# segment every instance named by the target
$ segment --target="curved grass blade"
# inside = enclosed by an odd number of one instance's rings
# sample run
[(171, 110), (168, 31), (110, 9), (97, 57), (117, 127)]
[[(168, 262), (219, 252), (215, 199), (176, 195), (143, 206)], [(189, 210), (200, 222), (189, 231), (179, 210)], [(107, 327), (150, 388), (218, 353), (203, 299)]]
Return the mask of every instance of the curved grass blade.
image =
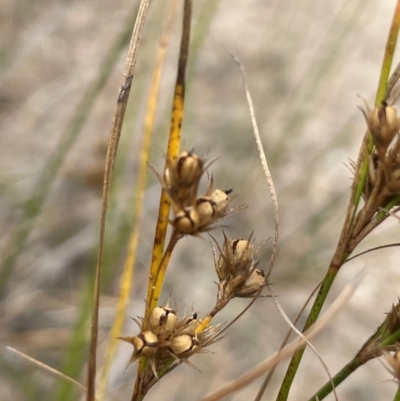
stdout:
[(318, 322), (305, 333), (303, 338), (297, 338), (273, 355), (248, 371), (237, 379), (232, 381), (219, 390), (201, 399), (201, 401), (217, 401), (243, 388), (248, 385), (278, 364), (278, 363), (291, 355), (295, 349), (297, 349), (305, 343), (305, 338), (309, 341), (317, 335), (325, 326), (331, 322), (333, 318), (348, 301), (359, 284), (362, 276), (359, 273), (344, 289), (324, 314)]
[(100, 292), (101, 271), (103, 255), (105, 224), (111, 180), (119, 140), (128, 100), (139, 48), (139, 45), (149, 5), (149, 0), (142, 0), (140, 4), (130, 43), (123, 76), (123, 80), (120, 88), (112, 124), (106, 158), (101, 213), (98, 258), (96, 270), (92, 316), (92, 323), (90, 349), (88, 367), (88, 384), (87, 401), (94, 401), (95, 397), (96, 355), (98, 328), (99, 300)]
[(33, 358), (26, 354), (10, 346), (3, 343), (1, 343), (5, 348), (17, 354), (24, 359), (32, 363), (38, 367), (46, 371), (71, 383), (78, 388), (86, 392), (86, 388), (80, 383), (59, 371), (41, 362), (34, 358)]
[(120, 291), (115, 319), (111, 330), (108, 348), (106, 354), (101, 375), (99, 391), (99, 399), (103, 400), (105, 396), (111, 365), (117, 346), (117, 338), (121, 333), (125, 317), (126, 309), (132, 285), (132, 281), (136, 256), (136, 252), (139, 238), (140, 217), (142, 213), (144, 196), (147, 179), (148, 158), (154, 125), (156, 107), (157, 103), (162, 71), (175, 15), (177, 0), (174, 0), (171, 4), (168, 18), (161, 39), (156, 62), (153, 73), (150, 94), (148, 100), (142, 147), (140, 155), (140, 165), (138, 179), (135, 193), (137, 196), (134, 206), (132, 220), (134, 222), (129, 241), (127, 256), (125, 260), (120, 286)]

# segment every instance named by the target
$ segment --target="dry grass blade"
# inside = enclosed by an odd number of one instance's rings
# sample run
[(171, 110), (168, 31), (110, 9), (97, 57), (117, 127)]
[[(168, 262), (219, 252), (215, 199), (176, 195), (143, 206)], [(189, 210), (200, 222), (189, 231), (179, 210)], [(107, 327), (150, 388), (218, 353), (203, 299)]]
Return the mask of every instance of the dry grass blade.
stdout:
[(240, 70), (244, 84), (246, 96), (253, 129), (253, 132), (257, 146), (262, 167), (268, 186), (274, 207), (274, 220), (275, 228), (273, 249), (268, 270), (266, 273), (266, 279), (268, 280), (274, 266), (276, 257), (279, 238), (279, 208), (275, 189), (262, 144), (255, 115), (252, 99), (247, 83), (244, 66), (236, 56), (231, 55), (234, 60), (237, 64)]
[[(292, 325), (296, 325), (300, 319), (307, 305), (308, 305), (312, 298), (319, 289), (322, 283), (322, 280), (315, 288), (308, 297), (306, 301), (296, 317)], [(276, 367), (273, 367), (268, 373), (254, 401), (260, 401), (265, 391), (266, 387), (267, 387)], [(287, 343), (292, 332), (292, 329), (290, 328), (283, 341), (280, 347), (281, 351)]]
[(8, 345), (4, 344), (2, 344), (5, 348), (17, 354), (23, 358), (24, 359), (34, 364), (40, 368), (49, 372), (54, 375), (59, 377), (73, 384), (82, 390), (86, 392), (87, 390), (82, 384), (73, 379), (59, 371), (41, 362), (36, 359), (31, 357), (24, 353)]
[(350, 298), (359, 284), (361, 279), (362, 275), (358, 274), (344, 289), (321, 318), (308, 330), (304, 334), (304, 338), (299, 338), (293, 341), (281, 350), (240, 377), (227, 385), (223, 388), (204, 398), (200, 401), (217, 401), (237, 391), (246, 386), (271, 369), (284, 359), (292, 355), (294, 351), (305, 344), (306, 340), (310, 340), (316, 336), (319, 332), (331, 322), (333, 318), (347, 302)]
[(300, 330), (298, 330), (290, 320), (280, 305), (273, 293), (270, 286), (267, 284), (269, 291), (271, 294), (275, 304), (278, 310), (283, 318), (287, 323), (291, 329), (292, 330), (301, 338), (304, 339), (307, 344), (313, 351), (317, 357), (320, 361), (326, 372), (332, 385), (334, 394), (336, 401), (338, 401), (338, 397), (336, 391), (332, 378), (332, 375), (331, 375), (327, 366), (318, 352), (309, 340), (302, 334)]
[(95, 395), (96, 356), (98, 325), (99, 302), (101, 270), (105, 229), (105, 223), (107, 211), (107, 207), (113, 168), (125, 113), (129, 96), (130, 89), (136, 64), (139, 45), (149, 4), (149, 0), (142, 0), (140, 4), (137, 17), (133, 31), (126, 60), (122, 83), (120, 88), (112, 124), (106, 158), (102, 202), (100, 233), (98, 259), (96, 270), (96, 275), (94, 289), (90, 350), (88, 368), (88, 384), (87, 401), (94, 401)]
[(142, 211), (147, 178), (148, 158), (154, 124), (156, 107), (157, 103), (162, 71), (167, 51), (168, 44), (176, 11), (177, 0), (174, 0), (171, 4), (167, 21), (161, 39), (156, 62), (152, 77), (151, 87), (148, 102), (144, 129), (142, 149), (140, 155), (140, 165), (135, 193), (137, 196), (134, 206), (132, 221), (134, 222), (129, 241), (128, 249), (121, 278), (119, 300), (117, 306), (116, 316), (111, 330), (108, 349), (107, 349), (100, 380), (99, 397), (100, 400), (104, 399), (106, 391), (110, 369), (117, 345), (118, 338), (121, 334), (131, 287), (135, 263), (136, 253), (139, 237), (139, 222)]

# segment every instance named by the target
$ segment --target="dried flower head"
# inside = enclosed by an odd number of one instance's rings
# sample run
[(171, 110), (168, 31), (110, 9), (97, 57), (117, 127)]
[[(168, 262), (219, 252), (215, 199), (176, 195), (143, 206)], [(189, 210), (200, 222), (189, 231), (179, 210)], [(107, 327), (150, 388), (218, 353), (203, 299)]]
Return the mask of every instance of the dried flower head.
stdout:
[(192, 366), (193, 366), (188, 360), (189, 357), (195, 353), (201, 350), (198, 339), (196, 333), (192, 334), (182, 334), (174, 337), (171, 341), (169, 346), (169, 350), (172, 356), (174, 356), (177, 360), (182, 361)]
[(195, 235), (199, 232), (199, 227), (200, 219), (195, 208), (189, 207), (179, 210), (177, 210), (175, 214), (174, 219), (170, 222), (178, 232), (182, 234)]
[(144, 318), (134, 319), (141, 331), (137, 336), (130, 337), (119, 337), (119, 339), (128, 342), (134, 346), (134, 351), (127, 365), (127, 367), (134, 362), (140, 357), (146, 357), (153, 371), (154, 377), (158, 379), (157, 370), (170, 367), (172, 355), (179, 363), (184, 362), (193, 367), (188, 358), (195, 353), (209, 352), (203, 349), (218, 340), (218, 336), (220, 332), (219, 326), (207, 326), (204, 332), (197, 334), (195, 330), (199, 327), (200, 323), (197, 317), (197, 313), (193, 313), (189, 316), (185, 316), (178, 321), (176, 311), (170, 308), (167, 302), (167, 306), (158, 306), (154, 308), (149, 319), (148, 325), (150, 330), (142, 330)]
[(153, 310), (150, 316), (149, 322), (150, 330), (154, 333), (158, 335), (162, 334), (167, 335), (171, 334), (175, 330), (177, 321), (176, 311), (172, 309), (167, 306), (164, 307), (160, 306), (156, 306)]
[(180, 207), (191, 206), (193, 205), (196, 198), (200, 180), (205, 170), (204, 167), (204, 160), (192, 152), (183, 151), (174, 161), (168, 160), (167, 163), (167, 167), (164, 174), (164, 180), (165, 186), (173, 202)]
[(212, 237), (219, 251), (218, 256), (213, 245), (212, 246), (214, 257), (214, 264), (219, 279), (218, 288), (217, 300), (216, 304), (208, 315), (213, 316), (225, 307), (230, 300), (235, 297), (252, 297), (262, 288), (266, 285), (266, 278), (264, 272), (257, 268), (259, 261), (257, 256), (260, 246), (254, 251), (254, 241), (251, 234), (247, 240), (241, 239), (234, 239), (228, 238), (224, 232), (224, 241), (222, 249), (216, 240)]
[(206, 228), (214, 223), (219, 219), (223, 218), (234, 211), (234, 209), (227, 209), (232, 199), (228, 196), (233, 190), (226, 190), (214, 189), (209, 196), (205, 195), (197, 199), (195, 208), (199, 219), (199, 228), (204, 231)]
[(229, 207), (232, 198), (228, 197), (232, 190), (223, 191), (219, 189), (211, 190), (212, 180), (211, 179), (209, 188), (205, 195), (197, 199), (194, 207), (186, 207), (181, 209), (174, 204), (173, 203), (174, 217), (170, 222), (180, 234), (194, 235), (198, 235), (206, 231), (216, 228), (215, 223), (224, 218), (247, 207), (248, 206), (244, 204), (234, 207)]
[(184, 209), (185, 207), (194, 206), (197, 197), (197, 193), (201, 177), (213, 161), (205, 165), (205, 159), (201, 158), (192, 151), (188, 152), (183, 150), (176, 159), (172, 160), (167, 158), (166, 168), (163, 175), (157, 172), (151, 164), (150, 167), (156, 175), (174, 205), (179, 209)]
[(392, 309), (387, 313), (386, 321), (386, 325), (389, 332), (391, 334), (395, 333), (396, 331), (400, 329), (400, 302), (395, 305), (392, 305)]
[(368, 126), (368, 128), (374, 139), (376, 150), (380, 158), (383, 159), (388, 148), (394, 138), (399, 131), (400, 127), (400, 121), (397, 116), (397, 110), (391, 105), (384, 103), (381, 106), (375, 107), (371, 110), (366, 101), (363, 99), (366, 109), (360, 108), (364, 116)]
[(155, 365), (155, 359), (154, 357), (158, 349), (159, 343), (157, 335), (149, 331), (144, 331), (133, 337), (129, 336), (127, 337), (118, 337), (119, 339), (132, 344), (134, 348), (133, 354), (127, 364), (126, 368), (127, 368), (140, 357), (147, 357), (151, 365), (155, 378), (157, 375)]
[(217, 243), (214, 238), (214, 240), (220, 252), (219, 257), (217, 261), (215, 250), (213, 248), (215, 266), (219, 279), (223, 280), (229, 277), (236, 277), (242, 273), (246, 275), (245, 281), (250, 275), (249, 271), (254, 268), (257, 261), (256, 254), (254, 251), (254, 242), (252, 239), (252, 233), (247, 240), (241, 239), (229, 239), (223, 231), (224, 239), (222, 250)]
[(261, 270), (256, 268), (252, 273), (248, 279), (244, 282), (239, 291), (237, 291), (236, 296), (245, 298), (249, 297), (253, 297), (258, 291), (266, 285), (265, 273)]

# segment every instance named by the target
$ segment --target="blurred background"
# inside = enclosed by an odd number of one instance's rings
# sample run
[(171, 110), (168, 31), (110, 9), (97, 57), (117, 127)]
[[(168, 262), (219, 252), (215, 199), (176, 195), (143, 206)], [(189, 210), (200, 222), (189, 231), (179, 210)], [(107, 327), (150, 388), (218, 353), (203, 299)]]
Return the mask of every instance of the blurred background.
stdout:
[[(283, 308), (292, 320), (325, 273), (338, 239), (348, 201), (352, 175), (348, 161), (356, 159), (366, 125), (358, 106), (363, 104), (358, 95), (373, 103), (386, 38), (395, 5), (395, 0), (301, 0), (195, 0), (194, 5), (182, 147), (219, 160), (211, 166), (217, 187), (234, 189), (237, 204), (246, 203), (249, 207), (225, 222), (232, 237), (247, 238), (253, 230), (257, 245), (273, 236), (273, 208), (256, 149), (240, 73), (229, 53), (239, 56), (246, 69), (262, 139), (276, 187), (281, 214), (280, 241), (277, 264), (270, 280)], [(97, 248), (104, 158), (127, 47), (123, 32), (131, 32), (139, 1), (73, 0), (0, 0), (0, 330), (1, 341), (85, 383), (91, 295)], [(130, 305), (123, 334), (135, 335), (138, 329), (129, 316), (142, 316), (160, 191), (158, 179), (150, 172), (143, 216), (139, 222), (131, 223), (140, 148), (150, 79), (170, 2), (152, 2), (144, 31), (117, 160), (107, 228), (104, 278), (101, 302), (98, 362), (101, 366), (115, 312), (121, 273), (130, 229), (140, 223), (141, 233)], [(195, 400), (228, 382), (277, 351), (288, 328), (269, 298), (261, 298), (228, 332), (225, 338), (210, 348), (217, 354), (198, 355), (190, 359), (201, 372), (184, 365), (177, 368), (151, 390), (145, 400)], [(363, 267), (367, 272), (358, 290), (340, 314), (313, 343), (333, 374), (349, 361), (382, 321), (400, 293), (399, 250), (392, 248), (365, 255), (344, 266), (329, 296), (328, 305)], [(216, 277), (208, 238), (183, 238), (173, 254), (162, 297), (163, 304), (170, 294), (181, 315), (192, 308), (202, 317), (214, 306)], [(82, 398), (82, 392), (2, 347), (0, 351), (1, 400), (74, 400)], [(180, 40), (182, 4), (179, 4), (164, 70), (150, 160), (159, 170), (163, 167)], [(389, 374), (376, 360), (361, 368), (337, 389), (340, 400), (392, 399), (396, 389)], [(133, 347), (121, 342), (114, 361), (106, 400), (130, 400), (136, 373), (136, 363), (123, 373)], [(307, 399), (328, 379), (317, 358), (307, 351), (291, 391), (291, 400)], [(356, 251), (400, 240), (399, 222), (392, 217), (368, 237)], [(248, 300), (234, 299), (215, 321), (229, 321), (248, 304)], [(282, 362), (264, 399), (274, 400), (286, 366)], [(257, 381), (230, 399), (253, 400), (262, 380)], [(270, 239), (260, 254), (260, 268), (267, 269), (272, 243)], [(81, 101), (101, 85), (101, 89), (91, 108)], [(221, 229), (212, 234), (222, 241)], [(79, 111), (86, 119), (75, 119)]]

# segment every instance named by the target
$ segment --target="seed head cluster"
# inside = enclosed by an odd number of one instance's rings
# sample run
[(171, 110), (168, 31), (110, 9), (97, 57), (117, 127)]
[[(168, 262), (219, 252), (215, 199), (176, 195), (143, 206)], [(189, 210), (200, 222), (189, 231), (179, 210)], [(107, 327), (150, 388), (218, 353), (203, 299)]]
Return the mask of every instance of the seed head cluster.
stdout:
[(254, 241), (251, 234), (248, 240), (242, 239), (235, 239), (229, 238), (223, 231), (224, 239), (222, 249), (214, 238), (214, 240), (219, 252), (218, 256), (213, 245), (214, 263), (219, 280), (218, 286), (217, 303), (210, 315), (217, 314), (233, 297), (253, 297), (260, 289), (266, 285), (266, 280), (265, 273), (258, 268), (259, 261), (257, 255), (260, 247), (254, 250)]
[(143, 322), (143, 318), (137, 319), (133, 318), (138, 325), (140, 330), (139, 334), (135, 336), (119, 337), (119, 339), (131, 343), (135, 349), (127, 365), (127, 367), (141, 357), (146, 357), (152, 369), (154, 376), (158, 378), (157, 372), (168, 363), (170, 363), (172, 357), (179, 363), (184, 362), (190, 366), (195, 367), (189, 362), (188, 358), (194, 354), (208, 352), (204, 348), (218, 340), (219, 326), (207, 326), (205, 330), (200, 333), (196, 333), (196, 330), (200, 324), (196, 313), (178, 320), (176, 311), (167, 305), (165, 306), (158, 306), (153, 309), (147, 325), (149, 329), (142, 332)]
[(212, 162), (207, 165), (204, 158), (201, 158), (193, 152), (184, 151), (174, 160), (167, 159), (167, 164), (163, 177), (153, 169), (170, 199), (174, 215), (170, 222), (174, 227), (178, 233), (185, 235), (199, 235), (199, 233), (215, 228), (215, 223), (219, 220), (233, 213), (248, 206), (242, 205), (235, 207), (230, 207), (232, 198), (229, 196), (232, 190), (213, 189), (213, 180), (212, 175), (209, 179), (209, 184), (207, 189), (202, 196), (198, 196), (199, 185), (202, 177)]
[(361, 109), (366, 120), (368, 128), (374, 140), (374, 148), (370, 156), (369, 163), (369, 168), (368, 183), (365, 194), (366, 198), (370, 197), (374, 190), (387, 198), (396, 194), (400, 193), (400, 143), (399, 139), (400, 121), (395, 107), (386, 103), (372, 109), (372, 111), (365, 101), (366, 110)]
[[(214, 240), (219, 252), (218, 257), (213, 246), (215, 268), (219, 279), (216, 304), (204, 319), (198, 319), (196, 312), (179, 320), (175, 310), (170, 307), (168, 302), (166, 306), (157, 306), (144, 318), (134, 319), (140, 330), (138, 335), (118, 338), (133, 345), (134, 350), (127, 366), (144, 356), (151, 368), (146, 370), (148, 380), (158, 379), (160, 372), (164, 374), (182, 362), (194, 367), (189, 359), (193, 354), (208, 352), (205, 348), (219, 339), (222, 333), (219, 325), (211, 326), (211, 319), (235, 297), (254, 297), (266, 284), (265, 273), (258, 268), (259, 261), (251, 234), (247, 240), (228, 238), (223, 232), (224, 240), (222, 247)], [(209, 176), (207, 189), (202, 195), (198, 194), (201, 179), (211, 164), (191, 151), (184, 151), (174, 160), (167, 158), (165, 172), (161, 175), (150, 165), (157, 176), (164, 190), (170, 199), (173, 215), (169, 222), (174, 228), (168, 248), (171, 253), (177, 241), (185, 235), (199, 236), (203, 232), (216, 228), (217, 222), (235, 212), (244, 209), (247, 205), (231, 207), (231, 190), (213, 189), (213, 177)], [(161, 262), (168, 260), (163, 258)]]

